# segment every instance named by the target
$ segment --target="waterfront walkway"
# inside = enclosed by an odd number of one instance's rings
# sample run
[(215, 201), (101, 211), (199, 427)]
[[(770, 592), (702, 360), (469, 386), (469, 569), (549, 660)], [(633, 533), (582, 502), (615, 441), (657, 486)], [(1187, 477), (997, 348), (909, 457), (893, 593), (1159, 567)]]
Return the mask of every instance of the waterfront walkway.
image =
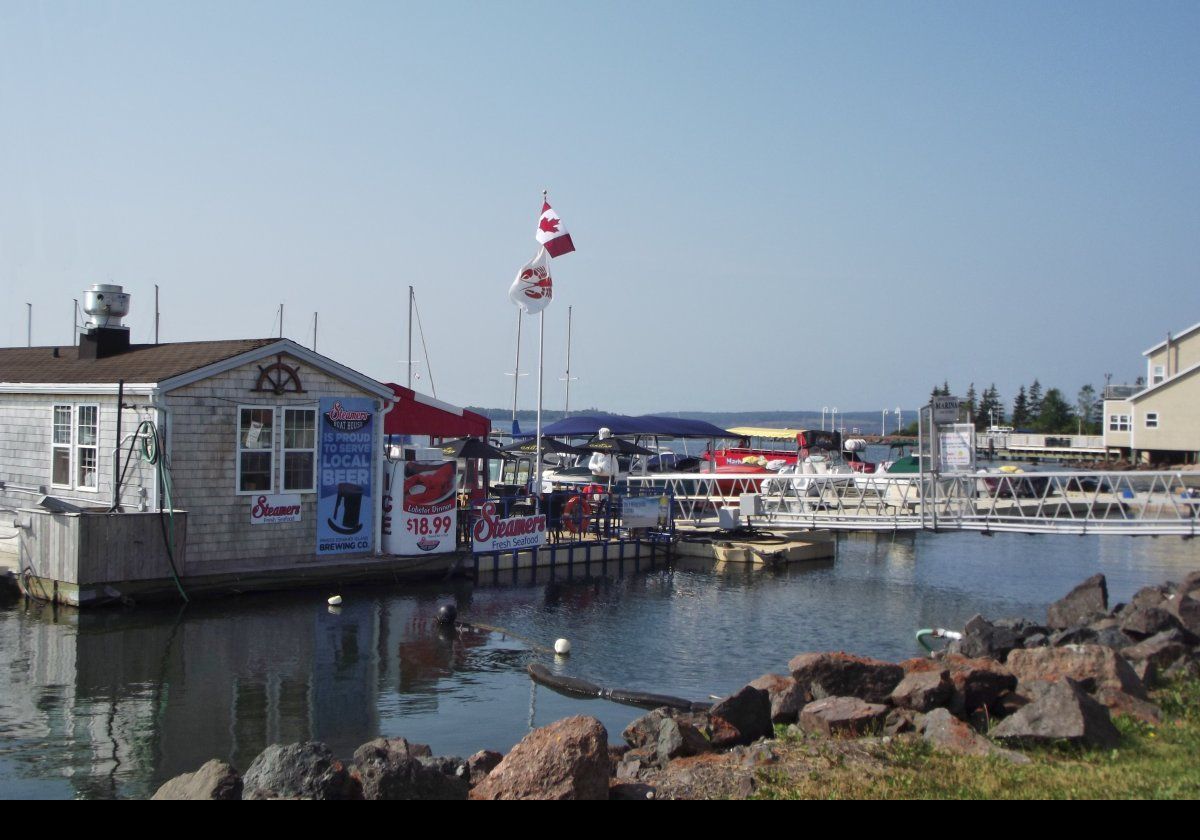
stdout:
[(744, 493), (755, 507), (741, 511), (742, 518), (772, 529), (810, 529), (886, 531), (943, 530), (1007, 531), (1029, 533), (1161, 535), (1195, 536), (1200, 534), (1200, 472), (1061, 472), (1057, 473), (919, 474), (789, 475), (779, 476), (682, 473), (630, 477), (631, 484), (658, 488), (673, 495), (676, 519), (712, 523), (721, 508), (742, 508)]

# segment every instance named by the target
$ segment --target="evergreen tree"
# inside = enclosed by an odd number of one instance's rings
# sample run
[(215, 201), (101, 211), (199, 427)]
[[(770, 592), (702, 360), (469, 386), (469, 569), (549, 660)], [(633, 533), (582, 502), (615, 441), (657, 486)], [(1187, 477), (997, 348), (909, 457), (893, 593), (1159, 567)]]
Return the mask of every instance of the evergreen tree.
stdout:
[(967, 417), (971, 422), (977, 420), (977, 396), (975, 387), (973, 381), (969, 385), (963, 407), (966, 411)]
[(984, 390), (979, 406), (979, 410), (975, 425), (978, 430), (982, 431), (987, 427), (993, 425), (1002, 425), (1004, 421), (1004, 408), (996, 387), (994, 383)]
[(1030, 424), (1036, 427), (1042, 411), (1044, 399), (1041, 384), (1036, 378), (1028, 390), (1028, 406), (1027, 410)]
[(1046, 434), (1073, 433), (1076, 427), (1076, 420), (1072, 408), (1057, 388), (1049, 388), (1041, 401), (1041, 409), (1034, 423), (1035, 430)]
[(1012, 416), (1012, 425), (1018, 430), (1028, 427), (1030, 423), (1029, 409), (1025, 386), (1021, 385), (1014, 401)]

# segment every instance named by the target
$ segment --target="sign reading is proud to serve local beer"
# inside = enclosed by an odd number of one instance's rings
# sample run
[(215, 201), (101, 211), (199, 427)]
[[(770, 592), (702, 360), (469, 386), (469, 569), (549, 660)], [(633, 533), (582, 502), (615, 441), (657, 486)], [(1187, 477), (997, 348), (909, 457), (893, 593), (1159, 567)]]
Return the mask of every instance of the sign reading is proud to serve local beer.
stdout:
[(320, 400), (319, 435), (319, 486), (316, 529), (318, 554), (328, 554), (370, 551), (373, 547), (372, 465), (374, 449), (374, 406), (371, 398), (335, 397)]
[(543, 514), (528, 516), (520, 516), (501, 519), (497, 516), (497, 505), (493, 502), (488, 502), (483, 506), (480, 518), (476, 521), (472, 530), (473, 551), (478, 552), (509, 551), (534, 548), (545, 543), (547, 534), (547, 517)]

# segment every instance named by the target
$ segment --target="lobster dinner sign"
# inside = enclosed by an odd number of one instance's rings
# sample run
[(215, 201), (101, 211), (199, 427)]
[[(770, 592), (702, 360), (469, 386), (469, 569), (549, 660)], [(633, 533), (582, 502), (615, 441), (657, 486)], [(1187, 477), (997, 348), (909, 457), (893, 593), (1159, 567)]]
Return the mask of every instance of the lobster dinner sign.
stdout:
[(497, 517), (497, 507), (495, 503), (489, 502), (483, 506), (480, 518), (476, 521), (472, 530), (473, 551), (481, 553), (487, 552), (519, 550), (535, 548), (545, 543), (547, 534), (547, 518), (544, 514), (529, 516), (520, 516), (503, 519)]
[[(456, 462), (434, 462), (409, 461), (394, 463), (383, 502), (383, 541), (385, 553), (408, 555), (453, 552), (456, 547), (457, 517)], [(398, 497), (401, 503), (397, 518), (394, 501)]]

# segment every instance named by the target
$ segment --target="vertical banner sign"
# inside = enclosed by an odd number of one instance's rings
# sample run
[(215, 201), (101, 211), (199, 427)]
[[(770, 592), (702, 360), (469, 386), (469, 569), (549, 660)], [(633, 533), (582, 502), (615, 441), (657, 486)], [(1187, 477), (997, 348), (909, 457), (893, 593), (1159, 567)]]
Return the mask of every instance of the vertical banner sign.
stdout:
[(374, 505), (371, 497), (374, 432), (374, 407), (372, 398), (323, 398), (320, 403), (319, 444), (320, 449), (319, 492), (317, 511), (317, 554), (331, 554), (372, 551), (373, 544), (373, 525)]
[[(390, 545), (398, 545), (398, 553), (404, 555), (451, 552), (455, 550), (457, 537), (457, 489), (456, 462), (422, 461), (403, 462), (403, 483), (400, 521), (390, 541)], [(397, 491), (393, 484), (392, 492)]]

